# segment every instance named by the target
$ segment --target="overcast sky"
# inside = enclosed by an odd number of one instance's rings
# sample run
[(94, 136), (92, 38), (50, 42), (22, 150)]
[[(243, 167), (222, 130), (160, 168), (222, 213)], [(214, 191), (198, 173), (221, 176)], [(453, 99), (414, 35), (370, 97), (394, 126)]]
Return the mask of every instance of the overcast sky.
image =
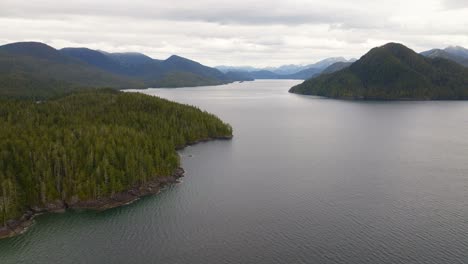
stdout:
[(277, 0), (81, 0), (77, 1), (55, 0), (0, 0), (0, 44), (29, 40), (42, 41), (56, 48), (69, 47), (86, 47), (118, 52), (129, 51), (138, 51), (155, 58), (163, 59), (175, 54), (190, 58), (211, 66), (226, 65), (278, 66), (284, 64), (308, 64), (327, 57), (340, 56), (358, 58), (371, 48), (391, 41), (400, 42), (417, 51), (454, 45), (468, 46), (468, 0)]

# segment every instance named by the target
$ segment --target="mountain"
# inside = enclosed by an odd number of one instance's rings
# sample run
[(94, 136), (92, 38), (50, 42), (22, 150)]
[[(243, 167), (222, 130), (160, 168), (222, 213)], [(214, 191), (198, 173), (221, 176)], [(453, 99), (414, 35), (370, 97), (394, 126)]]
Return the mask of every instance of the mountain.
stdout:
[(267, 79), (291, 79), (304, 80), (315, 77), (321, 73), (322, 69), (312, 68), (308, 68), (296, 73), (290, 74), (278, 74), (274, 72), (266, 70), (261, 70), (249, 72), (245, 71), (230, 71), (225, 74), (231, 78), (238, 78), (234, 80), (244, 80)]
[(277, 67), (273, 67), (257, 68), (249, 66), (238, 66), (240, 67), (232, 66), (216, 66), (217, 69), (225, 73), (230, 72), (247, 72), (268, 71), (280, 75), (290, 75), (312, 68), (320, 69), (324, 69), (333, 64), (337, 62), (353, 62), (357, 59), (352, 59), (348, 60), (342, 57), (331, 57), (333, 58), (328, 58), (317, 62), (312, 64), (304, 65), (298, 65), (292, 64), (288, 65), (284, 65)]
[(144, 82), (147, 86), (156, 87), (172, 87), (189, 86), (212, 85), (222, 84), (231, 81), (228, 77), (218, 70), (203, 65), (197, 62), (178, 56), (174, 55), (165, 60), (156, 60), (140, 53), (112, 53), (80, 48), (66, 48), (61, 50), (64, 54), (68, 55), (104, 70), (120, 75), (137, 79)]
[(434, 49), (420, 53), (422, 55), (431, 58), (444, 58), (458, 63), (466, 67), (468, 67), (468, 50), (458, 46), (454, 47), (452, 47), (454, 46), (443, 49)]
[(230, 72), (226, 72), (225, 74), (228, 78), (232, 80), (243, 81), (251, 81), (255, 80), (249, 72), (243, 71), (228, 71)]
[(138, 81), (111, 73), (93, 66), (85, 62), (63, 54), (57, 50), (45, 44), (36, 42), (21, 42), (0, 46), (0, 96), (17, 97), (28, 97), (39, 98), (56, 95), (65, 92), (80, 88), (91, 87), (111, 87), (116, 88), (139, 87), (144, 87), (143, 83)]
[(334, 58), (329, 58), (307, 66), (306, 69), (299, 71), (299, 72), (283, 76), (286, 79), (299, 79), (306, 80), (320, 75), (321, 74), (334, 72), (350, 65), (357, 60), (353, 59), (347, 60), (342, 57), (336, 57)]
[(250, 72), (248, 71), (233, 70), (225, 73), (227, 77), (237, 81), (251, 81), (257, 79), (281, 79), (281, 76), (277, 74), (267, 70), (259, 70)]
[(131, 67), (153, 62), (155, 60), (141, 53), (134, 52), (120, 53), (109, 53), (104, 51), (100, 51), (100, 52), (105, 54), (115, 61), (117, 62), (124, 67)]
[(233, 66), (219, 65), (221, 66), (217, 66), (213, 67), (224, 73), (233, 72), (251, 72), (260, 70), (260, 68), (257, 68), (249, 66)]
[(248, 66), (235, 67), (233, 66), (217, 66), (216, 68), (225, 73), (230, 73), (227, 75), (234, 76), (242, 76), (246, 78), (255, 79), (294, 79), (305, 80), (320, 75), (323, 70), (332, 65), (338, 62), (354, 62), (355, 59), (346, 60), (345, 58), (341, 57), (334, 57), (322, 60), (313, 64), (305, 65), (285, 65), (278, 67), (256, 68)]
[(284, 65), (277, 67), (270, 67), (263, 69), (270, 71), (279, 75), (288, 75), (296, 73), (306, 69), (310, 67), (307, 65), (299, 65), (291, 64), (289, 65)]
[(286, 79), (289, 79), (306, 80), (314, 77), (320, 74), (324, 70), (320, 68), (308, 68), (293, 74), (286, 75), (282, 76)]
[(346, 68), (350, 66), (354, 62), (337, 62), (329, 66), (320, 73), (322, 74), (328, 74), (333, 73)]
[(13, 43), (0, 46), (0, 52), (14, 56), (28, 57), (40, 59), (54, 62), (61, 63), (74, 62), (69, 57), (63, 56), (55, 49), (45, 44), (38, 42), (19, 42), (17, 43)]
[(166, 72), (175, 71), (173, 72), (181, 71), (188, 72), (202, 76), (207, 78), (211, 78), (215, 80), (224, 81), (228, 81), (226, 76), (220, 71), (214, 68), (209, 67), (188, 59), (175, 55), (173, 55), (166, 60), (161, 62), (163, 68)]
[(170, 87), (216, 85), (235, 81), (216, 69), (205, 66), (197, 62), (177, 56), (172, 56), (165, 60), (156, 60), (140, 53), (111, 53), (84, 48), (66, 48), (59, 50), (39, 42), (20, 42), (0, 46), (0, 96), (42, 98), (56, 95), (77, 89), (104, 87), (122, 89), (127, 88)]
[(271, 71), (265, 70), (257, 70), (259, 71), (250, 72), (250, 76), (251, 75), (253, 79), (280, 79), (281, 77), (281, 76)]
[(370, 51), (360, 59), (347, 68), (341, 70), (331, 74), (326, 74), (307, 81), (290, 89), (292, 93), (323, 96), (335, 98), (391, 100), (406, 99), (425, 100), (432, 99), (436, 100), (447, 99), (453, 100), (460, 99), (468, 99), (468, 70), (458, 64), (443, 58), (427, 58), (400, 44), (390, 43), (383, 46), (375, 48)]
[(105, 54), (104, 53), (86, 48), (65, 48), (58, 51), (67, 56), (76, 58), (96, 67), (105, 70), (116, 73), (122, 73), (123, 71), (120, 63), (114, 60)]
[[(308, 65), (307, 68), (311, 68), (324, 69), (338, 62), (348, 62), (348, 61), (348, 60), (343, 57), (331, 57), (333, 58), (328, 58), (320, 61), (316, 63)], [(350, 61), (354, 61), (356, 59), (351, 59)]]
[(326, 71), (328, 73), (336, 71), (342, 67), (348, 66), (357, 60), (355, 58), (348, 60), (342, 57), (335, 57), (331, 58), (325, 59), (314, 64), (308, 65), (307, 68), (301, 71), (294, 74), (289, 75), (287, 79), (302, 79), (306, 80), (317, 76), (324, 73)]
[(468, 49), (465, 48), (460, 46), (451, 46), (446, 48), (443, 50), (451, 54), (468, 59)]

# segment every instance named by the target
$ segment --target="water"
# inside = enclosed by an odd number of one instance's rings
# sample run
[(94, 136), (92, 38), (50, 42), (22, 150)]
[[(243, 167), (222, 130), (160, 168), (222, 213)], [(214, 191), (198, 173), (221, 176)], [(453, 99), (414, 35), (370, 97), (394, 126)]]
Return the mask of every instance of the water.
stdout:
[(218, 115), (234, 127), (235, 138), (231, 141), (208, 142), (187, 148), (181, 152), (183, 165), (187, 172), (183, 183), (170, 187), (157, 196), (149, 197), (131, 205), (103, 212), (74, 212), (42, 215), (25, 235), (0, 241), (0, 263), (201, 263), (254, 263), (258, 264), (291, 263), (468, 263), (468, 102), (354, 102), (288, 94), (287, 89), (298, 82), (285, 80), (248, 82), (221, 86), (180, 89), (152, 89), (143, 92), (191, 104)]

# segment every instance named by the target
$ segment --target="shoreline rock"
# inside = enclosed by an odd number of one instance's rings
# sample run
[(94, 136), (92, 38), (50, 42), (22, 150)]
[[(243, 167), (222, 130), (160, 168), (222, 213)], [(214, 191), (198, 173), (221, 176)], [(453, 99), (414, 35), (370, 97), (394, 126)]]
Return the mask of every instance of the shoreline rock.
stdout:
[(28, 228), (32, 226), (34, 218), (39, 215), (45, 213), (64, 213), (67, 209), (88, 210), (95, 210), (102, 211), (130, 204), (143, 197), (159, 193), (162, 188), (170, 184), (178, 183), (178, 180), (183, 177), (185, 172), (183, 168), (180, 167), (175, 170), (171, 176), (159, 177), (142, 185), (135, 186), (128, 190), (114, 194), (110, 197), (102, 198), (94, 200), (80, 201), (76, 198), (69, 202), (58, 200), (47, 203), (44, 208), (34, 206), (28, 209), (20, 218), (7, 221), (6, 226), (0, 226), (0, 239), (11, 237), (24, 233)]

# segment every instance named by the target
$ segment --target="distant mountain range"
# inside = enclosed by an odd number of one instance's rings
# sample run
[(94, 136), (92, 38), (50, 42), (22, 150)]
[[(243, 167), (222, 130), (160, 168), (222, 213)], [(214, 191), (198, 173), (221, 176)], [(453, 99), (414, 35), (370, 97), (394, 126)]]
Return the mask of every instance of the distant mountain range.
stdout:
[[(421, 55), (400, 44), (390, 43), (373, 49), (353, 64), (345, 68), (329, 74), (324, 74), (291, 88), (290, 92), (302, 94), (323, 96), (335, 98), (392, 100), (407, 99), (427, 100), (432, 99), (439, 100), (446, 99), (451, 100), (468, 99), (468, 69), (457, 63), (444, 57), (435, 54), (441, 54), (437, 52), (425, 52)], [(458, 58), (464, 54), (462, 49), (455, 49), (459, 52)], [(443, 50), (449, 54), (454, 54), (449, 51)]]
[(43, 98), (59, 95), (78, 89), (107, 87), (116, 89), (158, 87), (181, 87), (224, 84), (235, 81), (247, 81), (257, 79), (294, 79), (311, 80), (293, 88), (291, 92), (348, 98), (381, 99), (411, 98), (430, 99), (447, 99), (464, 98), (464, 90), (467, 85), (466, 78), (466, 69), (460, 65), (468, 67), (468, 50), (461, 47), (450, 47), (443, 49), (434, 49), (417, 54), (403, 46), (398, 44), (389, 44), (372, 50), (356, 62), (340, 57), (331, 58), (307, 65), (285, 65), (280, 67), (260, 69), (249, 67), (236, 67), (220, 66), (216, 69), (185, 58), (174, 55), (164, 60), (157, 60), (140, 53), (113, 53), (85, 48), (66, 48), (58, 50), (40, 42), (20, 42), (0, 46), (0, 96), (15, 97)]
[[(305, 65), (285, 65), (278, 67), (273, 67), (257, 68), (249, 66), (216, 66), (216, 68), (223, 72), (232, 79), (237, 80), (271, 79), (292, 79), (305, 80), (317, 77), (323, 74), (330, 74), (348, 67), (357, 60), (353, 59), (347, 60), (342, 57), (333, 57), (331, 58), (325, 59), (313, 64)], [(448, 59), (464, 66), (468, 67), (468, 49), (457, 46), (452, 46), (444, 49), (434, 49), (420, 53), (422, 55), (431, 58), (443, 58)]]
[(188, 59), (174, 55), (165, 60), (156, 60), (139, 53), (112, 53), (84, 48), (66, 48), (58, 50), (40, 42), (20, 42), (0, 46), (0, 95), (13, 97), (22, 96), (40, 98), (46, 96), (51, 96), (76, 89), (104, 87), (119, 88), (173, 87), (211, 85), (217, 85), (238, 80), (231, 79), (225, 74), (218, 70)]
[(468, 49), (458, 46), (453, 46), (443, 49), (434, 49), (420, 53), (422, 55), (431, 58), (443, 58), (451, 60), (456, 62), (466, 67), (468, 67)]
[(327, 68), (336, 63), (351, 63), (357, 60), (353, 59), (347, 60), (342, 57), (334, 57), (325, 59), (313, 64), (305, 65), (285, 65), (278, 67), (255, 68), (248, 66), (239, 67), (231, 66), (220, 66), (214, 67), (230, 76), (241, 76), (246, 79), (300, 79), (305, 80), (314, 77), (318, 75)]

